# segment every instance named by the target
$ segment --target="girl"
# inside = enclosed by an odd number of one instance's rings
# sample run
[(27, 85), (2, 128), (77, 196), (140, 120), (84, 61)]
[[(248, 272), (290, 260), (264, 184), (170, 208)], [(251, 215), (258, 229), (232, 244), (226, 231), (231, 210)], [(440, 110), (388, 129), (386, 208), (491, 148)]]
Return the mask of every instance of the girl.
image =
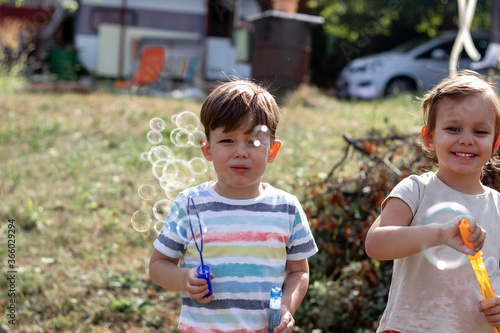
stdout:
[[(367, 254), (376, 260), (394, 260), (393, 275), (387, 306), (377, 332), (475, 332), (493, 332), (492, 327), (500, 327), (500, 296), (484, 302), (471, 265), (462, 265), (455, 269), (439, 270), (426, 259), (423, 248), (445, 245), (466, 254), (472, 254), (482, 249), (483, 255), (494, 291), (500, 294), (500, 193), (483, 185), (481, 179), (485, 164), (496, 166), (495, 153), (499, 145), (500, 123), (500, 104), (494, 87), (474, 72), (466, 71), (455, 77), (445, 79), (424, 97), (422, 105), (425, 125), (422, 130), (423, 143), (426, 149), (436, 154), (438, 165), (437, 171), (411, 176), (401, 181), (392, 191), (382, 204), (382, 211), (368, 232), (365, 245)], [(455, 202), (466, 207), (475, 218), (477, 224), (471, 224), (469, 240), (474, 243), (474, 252), (463, 243), (458, 227), (459, 219), (454, 223), (425, 223), (426, 214), (429, 208), (444, 202)]]

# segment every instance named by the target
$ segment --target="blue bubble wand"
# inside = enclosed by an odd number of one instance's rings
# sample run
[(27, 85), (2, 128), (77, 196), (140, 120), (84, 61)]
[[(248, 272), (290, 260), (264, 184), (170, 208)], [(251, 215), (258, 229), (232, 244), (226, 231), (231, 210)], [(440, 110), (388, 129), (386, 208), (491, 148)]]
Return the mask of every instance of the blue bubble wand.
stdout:
[[(198, 251), (200, 256), (201, 265), (197, 269), (198, 277), (206, 280), (209, 290), (208, 294), (203, 297), (207, 297), (212, 295), (212, 289), (210, 275), (211, 275), (209, 266), (204, 264), (202, 252), (203, 250), (203, 231), (199, 214), (193, 199), (190, 195), (188, 198), (187, 209), (188, 220), (192, 236), (193, 236), (193, 240)], [(195, 236), (195, 233), (191, 221), (190, 206), (192, 205), (189, 203), (192, 203), (198, 222), (200, 233), (200, 246), (199, 246)]]

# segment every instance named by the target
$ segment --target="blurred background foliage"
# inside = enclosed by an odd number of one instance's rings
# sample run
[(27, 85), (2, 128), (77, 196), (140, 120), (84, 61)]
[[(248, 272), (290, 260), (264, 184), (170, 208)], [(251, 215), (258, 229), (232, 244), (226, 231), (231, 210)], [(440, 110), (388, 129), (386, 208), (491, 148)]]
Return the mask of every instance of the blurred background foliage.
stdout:
[[(424, 0), (420, 1), (404, 0), (308, 0), (307, 5), (312, 13), (322, 16), (325, 20), (324, 24), (313, 27), (313, 41), (311, 59), (311, 81), (318, 86), (325, 88), (331, 88), (335, 86), (335, 80), (339, 72), (349, 61), (359, 57), (388, 50), (419, 35), (427, 35), (434, 38), (439, 32), (450, 30), (458, 30), (458, 6), (457, 1), (443, 0)], [(491, 24), (493, 0), (478, 0), (471, 30), (476, 31), (489, 31)]]

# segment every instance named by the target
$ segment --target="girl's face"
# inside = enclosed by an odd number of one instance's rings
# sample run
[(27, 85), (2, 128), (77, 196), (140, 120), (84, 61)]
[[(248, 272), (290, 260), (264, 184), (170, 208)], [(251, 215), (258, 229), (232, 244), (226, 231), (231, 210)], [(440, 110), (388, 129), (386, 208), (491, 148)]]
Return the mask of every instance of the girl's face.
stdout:
[(439, 165), (437, 176), (450, 185), (454, 182), (472, 179), (480, 180), (483, 166), (488, 162), (493, 152), (495, 117), (494, 113), (480, 95), (473, 95), (458, 99), (446, 98), (438, 104), (435, 129), (423, 140), (427, 147), (436, 151)]

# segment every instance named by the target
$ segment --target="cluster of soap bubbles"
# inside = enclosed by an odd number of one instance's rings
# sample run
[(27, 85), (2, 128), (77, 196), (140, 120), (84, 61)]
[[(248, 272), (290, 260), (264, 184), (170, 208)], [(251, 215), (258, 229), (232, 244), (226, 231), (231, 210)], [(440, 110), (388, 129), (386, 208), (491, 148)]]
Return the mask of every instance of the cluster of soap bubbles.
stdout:
[[(435, 205), (428, 209), (424, 223), (426, 224), (437, 223), (443, 224), (448, 223), (455, 223), (463, 219), (468, 219), (471, 223), (475, 223), (475, 219), (467, 208), (460, 204), (453, 202), (444, 202), (439, 204)], [(447, 270), (456, 268), (468, 262), (469, 261), (467, 255), (451, 248), (451, 247), (444, 245), (429, 248), (423, 243), (423, 253), (430, 263), (440, 270)]]
[[(143, 182), (138, 189), (138, 194), (141, 199), (148, 201), (156, 199), (158, 184), (166, 197), (155, 202), (152, 208), (152, 212), (155, 219), (154, 230), (159, 234), (173, 203), (179, 192), (195, 184), (198, 176), (205, 174), (208, 170), (208, 165), (205, 159), (200, 157), (194, 157), (188, 160), (177, 158), (169, 147), (161, 144), (166, 124), (163, 119), (156, 117), (149, 121), (150, 130), (146, 136), (148, 141), (154, 145), (148, 152), (143, 152), (140, 156), (142, 160), (151, 164), (153, 177)], [(200, 148), (207, 142), (204, 132), (200, 130), (201, 123), (197, 115), (188, 110), (172, 116), (171, 121), (176, 127), (170, 132), (170, 141), (175, 147), (186, 148), (192, 147)], [(134, 229), (140, 232), (148, 232), (154, 223), (150, 213), (144, 210), (138, 210), (132, 215), (131, 222)]]

